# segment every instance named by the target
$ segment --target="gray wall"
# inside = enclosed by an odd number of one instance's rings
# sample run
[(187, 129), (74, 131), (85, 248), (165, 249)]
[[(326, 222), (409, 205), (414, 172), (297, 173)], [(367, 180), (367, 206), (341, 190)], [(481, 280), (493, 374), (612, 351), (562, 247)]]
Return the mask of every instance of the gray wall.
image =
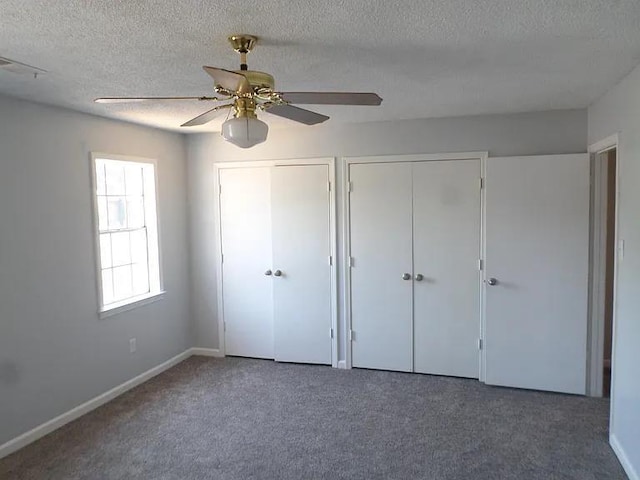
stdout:
[[(193, 342), (189, 311), (187, 191), (185, 142), (181, 135), (108, 120), (73, 112), (0, 97), (0, 444), (5, 442), (186, 350)], [(90, 186), (89, 151), (149, 157), (158, 159), (159, 213), (164, 283), (167, 294), (163, 300), (109, 318), (99, 319)], [(130, 337), (137, 337), (137, 353), (129, 354)]]
[(618, 263), (616, 300), (614, 322), (614, 348), (612, 362), (613, 373), (612, 384), (612, 420), (611, 431), (612, 443), (617, 444), (625, 453), (631, 466), (635, 469), (636, 475), (640, 475), (640, 371), (640, 294), (640, 222), (639, 218), (640, 194), (640, 67), (638, 67), (599, 100), (590, 107), (588, 113), (588, 136), (590, 145), (615, 133), (619, 133), (618, 164), (619, 187), (618, 220), (618, 239), (624, 241), (624, 256)]
[[(242, 150), (226, 142), (217, 134), (201, 134), (188, 136), (188, 173), (191, 234), (192, 305), (196, 331), (196, 342), (199, 347), (218, 348), (215, 253), (217, 246), (215, 231), (216, 199), (213, 191), (214, 179), (212, 166), (214, 162), (312, 157), (347, 156), (486, 151), (495, 156), (585, 153), (587, 144), (587, 110), (571, 110), (520, 114), (431, 119), (412, 121), (382, 122), (342, 126), (295, 127), (270, 131), (267, 142), (248, 150)], [(344, 333), (341, 326), (339, 359), (344, 359)], [(342, 241), (342, 219), (338, 216), (339, 243)], [(341, 266), (341, 257), (336, 264)], [(341, 165), (337, 169), (340, 176)]]

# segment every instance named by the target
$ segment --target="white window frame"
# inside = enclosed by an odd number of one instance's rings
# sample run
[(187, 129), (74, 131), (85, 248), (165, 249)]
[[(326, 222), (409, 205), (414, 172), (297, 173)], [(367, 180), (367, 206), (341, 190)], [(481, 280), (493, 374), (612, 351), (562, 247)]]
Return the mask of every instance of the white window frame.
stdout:
[[(91, 189), (93, 216), (93, 228), (95, 268), (99, 318), (105, 318), (155, 302), (163, 299), (165, 294), (162, 271), (162, 263), (160, 233), (160, 223), (158, 209), (158, 176), (157, 161), (153, 159), (133, 156), (127, 156), (97, 152), (91, 152), (90, 157)], [(149, 223), (145, 222), (148, 238), (147, 248), (149, 259), (148, 267), (149, 271), (149, 292), (106, 305), (104, 305), (103, 295), (99, 216), (97, 193), (96, 160), (110, 160), (150, 165), (153, 169), (153, 191), (151, 195), (144, 195), (148, 199), (153, 199), (152, 205), (145, 204), (145, 216), (151, 209), (152, 219)]]

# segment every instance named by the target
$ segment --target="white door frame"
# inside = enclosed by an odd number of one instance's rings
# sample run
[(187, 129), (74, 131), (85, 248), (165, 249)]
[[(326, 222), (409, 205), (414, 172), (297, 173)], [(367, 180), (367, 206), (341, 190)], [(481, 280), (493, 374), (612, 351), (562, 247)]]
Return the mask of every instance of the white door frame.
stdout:
[[(607, 190), (605, 164), (599, 154), (616, 148), (616, 175), (615, 228), (614, 279), (613, 305), (612, 360), (615, 352), (616, 301), (618, 274), (618, 257), (619, 251), (618, 231), (620, 164), (621, 157), (618, 145), (618, 134), (614, 134), (589, 146), (588, 150), (591, 156), (592, 172), (592, 193), (590, 271), (589, 328), (587, 379), (587, 395), (600, 398), (603, 394), (604, 344), (604, 305), (606, 270), (606, 216)], [(614, 371), (612, 367), (611, 390), (611, 397), (613, 397)], [(611, 422), (612, 424), (613, 409), (611, 409)]]
[[(350, 208), (349, 195), (351, 182), (349, 173), (351, 164), (441, 161), (470, 160), (474, 159), (480, 161), (481, 176), (479, 181), (483, 182), (486, 160), (489, 152), (473, 152), (428, 154), (396, 155), (342, 157), (342, 179), (341, 188), (344, 240), (342, 244), (341, 256), (343, 265), (344, 277), (342, 296), (342, 323), (345, 333), (343, 343), (345, 354), (345, 368), (352, 369), (352, 352), (351, 333), (352, 328), (351, 301), (351, 261)], [(481, 216), (480, 249), (481, 255), (480, 264), (483, 268), (484, 248), (484, 243), (482, 232), (484, 228), (484, 187), (481, 191)], [(484, 370), (481, 351), (479, 351), (480, 376)], [(479, 275), (479, 296), (482, 289), (482, 275)], [(484, 333), (483, 322), (481, 320), (480, 335), (482, 340)], [(480, 295), (480, 300), (481, 316), (483, 308), (483, 299)]]
[(337, 248), (336, 213), (336, 192), (335, 157), (324, 157), (320, 158), (284, 159), (257, 161), (221, 162), (213, 164), (214, 173), (215, 213), (215, 233), (218, 244), (215, 253), (217, 289), (217, 307), (219, 348), (221, 356), (225, 355), (224, 315), (223, 302), (222, 249), (222, 241), (220, 200), (220, 169), (241, 168), (287, 166), (320, 165), (326, 165), (328, 169), (330, 201), (330, 215), (329, 222), (331, 258), (331, 322), (333, 331), (332, 346), (332, 367), (338, 368), (338, 340), (337, 289), (338, 281), (336, 259)]

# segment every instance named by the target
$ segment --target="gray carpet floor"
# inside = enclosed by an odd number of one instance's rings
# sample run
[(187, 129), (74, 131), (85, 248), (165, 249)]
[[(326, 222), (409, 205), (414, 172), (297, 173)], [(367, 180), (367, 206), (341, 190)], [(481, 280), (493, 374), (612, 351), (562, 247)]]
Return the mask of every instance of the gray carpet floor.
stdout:
[(16, 453), (0, 461), (1, 479), (172, 479), (435, 479), (439, 480), (460, 479), (622, 479), (626, 478), (607, 442), (608, 400), (490, 387), (472, 380), (366, 370), (338, 370), (327, 367), (286, 364), (238, 358), (214, 359), (194, 357)]

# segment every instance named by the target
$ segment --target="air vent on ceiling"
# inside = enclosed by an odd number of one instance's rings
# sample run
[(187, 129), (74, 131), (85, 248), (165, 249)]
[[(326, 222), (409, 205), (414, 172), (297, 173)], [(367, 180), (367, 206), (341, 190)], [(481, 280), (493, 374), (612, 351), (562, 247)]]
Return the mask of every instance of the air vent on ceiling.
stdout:
[(36, 76), (46, 73), (46, 71), (42, 69), (13, 60), (4, 57), (0, 57), (0, 70), (2, 70), (17, 74), (28, 74)]

